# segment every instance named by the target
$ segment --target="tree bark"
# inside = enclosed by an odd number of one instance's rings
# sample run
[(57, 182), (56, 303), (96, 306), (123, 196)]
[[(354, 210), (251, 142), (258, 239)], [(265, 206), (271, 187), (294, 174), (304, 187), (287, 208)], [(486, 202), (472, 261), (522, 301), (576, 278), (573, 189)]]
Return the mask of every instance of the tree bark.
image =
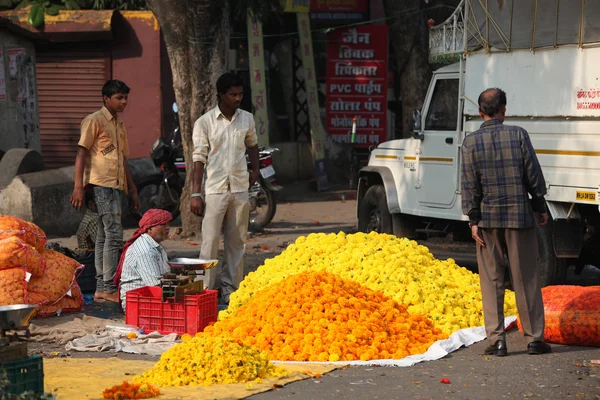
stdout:
[(195, 121), (210, 107), (214, 107), (216, 103), (216, 80), (225, 70), (225, 63), (228, 55), (230, 30), (229, 6), (227, 1), (220, 2), (208, 0), (148, 0), (148, 5), (158, 20), (163, 34), (172, 71), (174, 90), (179, 111), (179, 119), (187, 173), (180, 206), (183, 231), (182, 236), (190, 237), (199, 235), (201, 231), (201, 219), (190, 212), (190, 196), (192, 188), (193, 166), (192, 156), (193, 152), (192, 132)]
[(396, 59), (399, 76), (400, 92), (402, 99), (402, 137), (410, 136), (408, 121), (411, 109), (421, 109), (423, 104), (432, 73), (428, 60), (429, 44), (427, 18), (425, 13), (423, 0), (383, 0), (386, 16), (397, 16), (388, 20), (392, 50)]

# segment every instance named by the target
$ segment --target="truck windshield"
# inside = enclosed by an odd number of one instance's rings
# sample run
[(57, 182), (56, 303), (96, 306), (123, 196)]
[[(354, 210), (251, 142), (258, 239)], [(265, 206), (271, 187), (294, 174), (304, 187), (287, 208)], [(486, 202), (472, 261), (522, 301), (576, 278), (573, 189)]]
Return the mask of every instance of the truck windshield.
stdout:
[(455, 131), (457, 127), (458, 98), (459, 79), (438, 79), (436, 83), (429, 107), (425, 125), (425, 130), (442, 131)]

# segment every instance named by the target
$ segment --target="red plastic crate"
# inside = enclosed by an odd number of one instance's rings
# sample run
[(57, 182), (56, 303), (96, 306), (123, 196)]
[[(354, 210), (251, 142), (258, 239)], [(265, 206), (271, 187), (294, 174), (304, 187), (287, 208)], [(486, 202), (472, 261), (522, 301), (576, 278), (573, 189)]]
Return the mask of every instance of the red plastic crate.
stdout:
[(126, 324), (135, 325), (149, 333), (153, 331), (157, 331), (162, 334), (176, 333), (180, 335), (187, 333), (191, 335), (202, 331), (212, 322), (217, 322), (218, 306), (218, 292), (214, 290), (206, 290), (197, 295), (186, 295), (183, 302), (162, 302), (162, 289), (158, 287), (143, 287), (126, 292)]

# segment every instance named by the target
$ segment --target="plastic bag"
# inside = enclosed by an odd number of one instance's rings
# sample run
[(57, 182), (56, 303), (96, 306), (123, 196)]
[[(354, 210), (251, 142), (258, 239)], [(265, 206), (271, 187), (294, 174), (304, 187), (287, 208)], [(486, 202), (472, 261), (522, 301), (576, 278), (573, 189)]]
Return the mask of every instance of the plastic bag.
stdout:
[(47, 243), (47, 238), (43, 230), (34, 224), (18, 218), (10, 216), (0, 215), (0, 240), (15, 236), (19, 238), (28, 244), (34, 247), (37, 251), (41, 251)]
[(71, 287), (75, 279), (76, 272), (83, 266), (73, 259), (55, 251), (44, 249), (41, 254), (45, 261), (47, 266), (46, 271), (41, 277), (35, 277), (31, 279), (28, 285), (28, 292), (42, 295), (48, 299), (48, 304), (53, 304), (57, 302), (65, 296)]
[(5, 239), (0, 240), (0, 270), (18, 267), (26, 267), (28, 272), (35, 277), (40, 277), (44, 272), (46, 268), (46, 264), (44, 260), (37, 250), (17, 237), (13, 236)]
[(73, 282), (70, 295), (66, 295), (53, 305), (41, 305), (38, 309), (37, 317), (47, 317), (64, 314), (70, 312), (77, 312), (82, 310), (83, 306), (83, 297), (80, 289), (77, 283)]
[[(583, 287), (579, 286), (568, 286), (549, 286), (542, 289), (542, 293), (544, 305), (545, 325), (544, 335), (546, 341), (560, 344), (586, 346), (600, 346), (600, 303), (600, 286)], [(522, 328), (518, 319), (519, 329), (522, 333)]]
[(26, 304), (27, 288), (27, 270), (23, 267), (17, 267), (15, 268), (0, 270), (0, 306), (19, 304)]

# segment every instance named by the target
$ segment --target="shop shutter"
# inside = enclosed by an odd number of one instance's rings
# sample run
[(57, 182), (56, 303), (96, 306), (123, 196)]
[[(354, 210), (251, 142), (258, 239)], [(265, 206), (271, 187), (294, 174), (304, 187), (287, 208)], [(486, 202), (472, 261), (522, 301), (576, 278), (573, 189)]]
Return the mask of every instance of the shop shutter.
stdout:
[(36, 64), (37, 86), (40, 123), (40, 135), (42, 156), (47, 169), (74, 165), (80, 133), (80, 123), (85, 116), (98, 110), (102, 105), (101, 89), (106, 80), (110, 79), (110, 52), (102, 50), (75, 50), (54, 49), (43, 51), (38, 50)]

